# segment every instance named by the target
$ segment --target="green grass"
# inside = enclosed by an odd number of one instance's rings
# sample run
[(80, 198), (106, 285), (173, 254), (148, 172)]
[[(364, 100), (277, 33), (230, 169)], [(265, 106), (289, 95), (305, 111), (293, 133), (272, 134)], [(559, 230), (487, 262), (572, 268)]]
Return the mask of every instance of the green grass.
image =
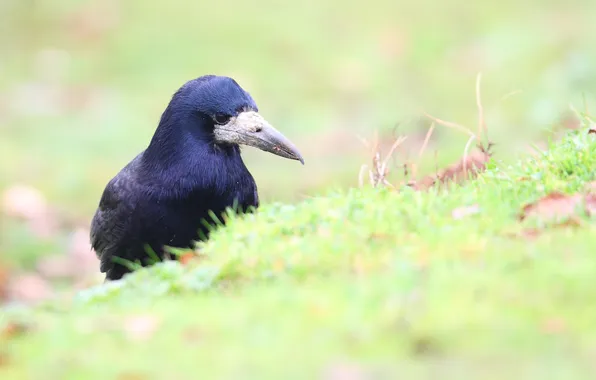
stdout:
[[(222, 1), (206, 4), (175, 0), (148, 5), (146, 1), (61, 0), (43, 1), (2, 0), (0, 10), (0, 192), (18, 182), (39, 188), (51, 204), (83, 220), (90, 220), (106, 183), (134, 156), (145, 148), (172, 93), (185, 81), (208, 72), (233, 76), (254, 96), (264, 116), (298, 145), (306, 161), (306, 167), (248, 148), (243, 154), (256, 180), (262, 201), (296, 202), (315, 194), (356, 185), (359, 166), (370, 159), (355, 134), (368, 138), (378, 129), (388, 141), (396, 124), (397, 133), (411, 136), (404, 147), (413, 158), (430, 121), (421, 117), (423, 108), (435, 116), (471, 127), (476, 124), (474, 82), (477, 72), (483, 72), (482, 93), (486, 117), (499, 160), (511, 163), (528, 148), (526, 142), (539, 140), (568, 113), (568, 102), (581, 105), (583, 93), (593, 107), (596, 70), (596, 23), (591, 22), (596, 9), (594, 0), (515, 0), (470, 2), (463, 0), (432, 1), (374, 0), (366, 3), (342, 0), (310, 0), (287, 4), (268, 0)], [(0, 261), (29, 269), (37, 257), (66, 250), (67, 233), (46, 240), (26, 235), (22, 227), (0, 214)], [(458, 159), (467, 136), (438, 128), (421, 168), (427, 172)], [(41, 90), (22, 93), (31, 84), (41, 86)], [(515, 96), (503, 97), (519, 89)]]
[[(4, 324), (15, 319), (29, 326), (29, 331), (21, 336), (4, 338), (0, 351), (3, 356), (0, 377), (8, 379), (74, 379), (319, 378), (334, 379), (327, 371), (340, 370), (389, 378), (560, 379), (592, 379), (595, 373), (596, 335), (595, 321), (596, 229), (593, 218), (580, 214), (580, 227), (557, 227), (535, 217), (520, 223), (517, 218), (522, 206), (554, 191), (574, 194), (596, 179), (596, 138), (584, 129), (570, 134), (538, 155), (509, 166), (493, 161), (489, 170), (474, 181), (421, 193), (404, 188), (400, 192), (368, 188), (334, 192), (292, 205), (272, 204), (262, 207), (256, 215), (230, 219), (227, 228), (217, 230), (210, 241), (199, 248), (203, 259), (185, 266), (170, 261), (136, 271), (123, 280), (85, 290), (71, 302), (54, 302), (32, 310), (6, 309)], [(145, 317), (156, 323), (155, 331), (143, 331), (136, 338), (127, 321)], [(455, 208), (478, 204), (479, 213), (455, 220), (451, 214)], [(512, 236), (526, 228), (538, 228), (541, 233), (536, 239)]]
[[(370, 137), (374, 130), (390, 131), (399, 122), (401, 133), (419, 132), (430, 124), (418, 122), (422, 108), (439, 117), (469, 125), (475, 124), (474, 80), (478, 71), (484, 72), (483, 91), (487, 118), (495, 140), (501, 144), (500, 159), (505, 159), (519, 148), (512, 143), (522, 134), (532, 136), (554, 124), (568, 111), (568, 101), (579, 104), (583, 92), (593, 102), (596, 27), (590, 19), (596, 8), (592, 0), (556, 1), (481, 1), (471, 6), (467, 0), (451, 0), (438, 4), (429, 0), (416, 2), (377, 0), (364, 4), (354, 1), (306, 1), (284, 5), (269, 0), (223, 1), (207, 5), (176, 0), (149, 5), (141, 0), (118, 2), (61, 0), (29, 3), (18, 0), (5, 0), (0, 7), (0, 120), (0, 190), (18, 180), (40, 188), (52, 202), (90, 217), (106, 182), (137, 153), (145, 147), (170, 96), (185, 81), (208, 72), (234, 76), (255, 97), (265, 117), (303, 148), (307, 166), (304, 170), (266, 154), (248, 150), (247, 161), (261, 187), (262, 200), (298, 200), (303, 193), (315, 194), (331, 186), (355, 185), (354, 161), (360, 162), (367, 157), (354, 134)], [(27, 109), (19, 106), (21, 84), (54, 84), (67, 98), (51, 113), (34, 114), (39, 100), (52, 101), (53, 96), (32, 95)], [(445, 133), (438, 142), (440, 167), (460, 152), (466, 138)], [(316, 143), (325, 132), (347, 137), (349, 143)], [(517, 89), (523, 91), (503, 102), (501, 97)], [(47, 50), (62, 52), (52, 59)]]

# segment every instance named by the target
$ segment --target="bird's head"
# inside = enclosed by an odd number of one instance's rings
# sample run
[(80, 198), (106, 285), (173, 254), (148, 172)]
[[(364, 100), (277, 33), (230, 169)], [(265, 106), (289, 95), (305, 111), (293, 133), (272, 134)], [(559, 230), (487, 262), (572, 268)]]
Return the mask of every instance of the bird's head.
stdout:
[(285, 158), (297, 160), (304, 164), (301, 154), (291, 141), (266, 121), (258, 112), (257, 105), (248, 92), (242, 89), (236, 81), (228, 77), (208, 75), (188, 82), (174, 95), (173, 101), (184, 105), (184, 109), (189, 109), (199, 117), (201, 121), (197, 128), (204, 128), (214, 143), (221, 145), (243, 145), (252, 146)]

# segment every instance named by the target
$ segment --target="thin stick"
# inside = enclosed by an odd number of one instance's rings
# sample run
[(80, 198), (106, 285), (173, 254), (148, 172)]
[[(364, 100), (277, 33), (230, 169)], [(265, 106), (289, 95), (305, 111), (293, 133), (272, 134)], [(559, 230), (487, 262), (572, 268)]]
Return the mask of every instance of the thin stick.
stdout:
[(364, 183), (364, 176), (365, 170), (369, 167), (365, 164), (363, 164), (360, 169), (358, 178), (359, 180), (359, 187), (363, 187)]
[(383, 163), (383, 168), (385, 168), (389, 160), (393, 154), (396, 148), (404, 142), (407, 138), (407, 136), (401, 136), (395, 141), (391, 147), (389, 152), (386, 157)]
[(447, 127), (456, 129), (461, 131), (471, 136), (475, 136), (473, 132), (467, 128), (458, 124), (446, 121), (435, 117), (427, 113), (425, 113), (426, 116), (438, 123), (442, 125)]
[(500, 100), (502, 102), (510, 98), (511, 97), (521, 93), (523, 93), (524, 92), (520, 89), (516, 90), (514, 90), (502, 96)]
[(428, 143), (433, 132), (435, 127), (435, 123), (433, 122), (428, 130), (424, 140), (421, 148), (418, 155), (418, 157), (420, 160), (422, 156), (427, 147)]
[(488, 129), (484, 117), (484, 112), (482, 104), (480, 87), (481, 83), (482, 74), (478, 72), (476, 83), (476, 96), (478, 111), (478, 119), (479, 117), (478, 126), (478, 138), (481, 144), (482, 139), (482, 135), (488, 142)]
[(465, 147), (463, 159), (463, 169), (465, 180), (469, 179), (468, 178), (467, 171), (467, 158), (469, 149), (471, 144), (476, 138), (475, 136), (471, 136), (468, 141)]

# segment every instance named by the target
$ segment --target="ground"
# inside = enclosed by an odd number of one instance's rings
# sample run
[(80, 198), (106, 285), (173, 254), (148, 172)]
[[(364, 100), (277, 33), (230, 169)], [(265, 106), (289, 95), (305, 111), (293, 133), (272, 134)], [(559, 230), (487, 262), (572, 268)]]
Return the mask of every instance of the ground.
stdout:
[(228, 228), (216, 230), (210, 242), (198, 248), (196, 256), (181, 263), (171, 261), (140, 270), (120, 281), (88, 289), (65, 301), (53, 301), (33, 309), (7, 308), (2, 323), (1, 373), (3, 378), (84, 378), (88, 379), (301, 378), (352, 379), (441, 376), (445, 378), (483, 378), (590, 379), (595, 375), (594, 359), (596, 339), (593, 279), (596, 275), (595, 195), (596, 137), (584, 127), (545, 149), (510, 166), (491, 161), (486, 172), (462, 185), (445, 185), (425, 191), (368, 187), (335, 192), (292, 205), (268, 204), (255, 215), (240, 218), (230, 215)]
[[(170, 1), (56, 0), (52, 2), (5, 0), (0, 1), (0, 244), (0, 303), (12, 297), (5, 283), (17, 284), (20, 301), (58, 296), (32, 308), (4, 302), (0, 310), (0, 378), (81, 379), (292, 378), (359, 379), (375, 377), (429, 378), (594, 378), (595, 335), (594, 325), (595, 229), (591, 193), (595, 177), (595, 135), (585, 133), (594, 123), (572, 110), (593, 111), (596, 80), (596, 4), (593, 0), (409, 1), (372, 0), (368, 2), (306, 0), (294, 3), (261, 0), (204, 2)], [(208, 73), (232, 76), (255, 97), (263, 115), (297, 144), (307, 161), (304, 166), (247, 148), (242, 153), (258, 184), (263, 205), (257, 216), (232, 220), (229, 228), (215, 233), (214, 239), (178, 264), (172, 262), (136, 272), (123, 282), (102, 286), (95, 257), (88, 246), (88, 225), (107, 181), (146, 146), (172, 93), (186, 80)], [(360, 188), (358, 174), (363, 163), (371, 165), (370, 153), (359, 137), (370, 141), (378, 131), (384, 155), (399, 134), (408, 136), (390, 161), (390, 182), (400, 183), (405, 162), (418, 161), (421, 176), (459, 161), (469, 136), (437, 123), (423, 158), (416, 157), (432, 121), (425, 113), (475, 129), (478, 119), (475, 79), (481, 71), (482, 105), (495, 155), (479, 179), (433, 189), (369, 187), (366, 171)], [(552, 221), (552, 214), (562, 214), (562, 220)]]

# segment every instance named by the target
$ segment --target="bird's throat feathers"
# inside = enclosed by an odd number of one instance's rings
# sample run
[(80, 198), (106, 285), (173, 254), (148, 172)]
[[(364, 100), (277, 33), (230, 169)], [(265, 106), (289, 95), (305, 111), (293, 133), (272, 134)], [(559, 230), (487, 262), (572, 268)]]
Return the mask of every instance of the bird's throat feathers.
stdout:
[(221, 146), (214, 143), (212, 132), (206, 120), (189, 110), (173, 109), (171, 103), (162, 116), (153, 138), (141, 158), (141, 165), (148, 178), (151, 178), (162, 186), (181, 189), (202, 188), (225, 188), (225, 182), (237, 176), (245, 176), (248, 171), (241, 158), (239, 145), (231, 145)]

